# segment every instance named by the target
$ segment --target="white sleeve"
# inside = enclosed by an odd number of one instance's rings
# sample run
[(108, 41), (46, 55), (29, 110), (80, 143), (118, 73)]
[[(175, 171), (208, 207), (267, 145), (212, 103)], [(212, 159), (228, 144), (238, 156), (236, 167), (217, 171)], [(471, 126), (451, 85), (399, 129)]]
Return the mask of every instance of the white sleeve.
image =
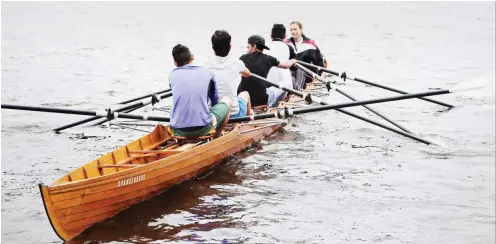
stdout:
[(243, 72), (245, 69), (246, 68), (244, 62), (240, 60), (236, 60), (235, 64), (236, 66), (236, 71), (239, 73)]

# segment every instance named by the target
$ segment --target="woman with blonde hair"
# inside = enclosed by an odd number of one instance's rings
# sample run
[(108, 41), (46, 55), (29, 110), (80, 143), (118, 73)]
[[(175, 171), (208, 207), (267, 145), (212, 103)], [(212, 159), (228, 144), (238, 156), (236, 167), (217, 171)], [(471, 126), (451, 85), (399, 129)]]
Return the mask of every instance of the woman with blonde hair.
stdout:
[[(290, 46), (294, 48), (296, 55), (296, 59), (304, 62), (311, 63), (323, 67), (327, 67), (327, 62), (314, 40), (304, 35), (302, 31), (303, 29), (301, 22), (297, 21), (290, 22), (290, 27), (291, 37), (286, 41)], [(298, 90), (303, 88), (304, 82), (307, 83), (311, 82), (311, 78), (308, 77), (304, 80), (304, 74), (301, 70), (297, 70), (299, 71), (293, 72), (293, 76), (294, 76), (296, 80), (294, 84), (294, 88)], [(317, 73), (316, 69), (312, 70)]]

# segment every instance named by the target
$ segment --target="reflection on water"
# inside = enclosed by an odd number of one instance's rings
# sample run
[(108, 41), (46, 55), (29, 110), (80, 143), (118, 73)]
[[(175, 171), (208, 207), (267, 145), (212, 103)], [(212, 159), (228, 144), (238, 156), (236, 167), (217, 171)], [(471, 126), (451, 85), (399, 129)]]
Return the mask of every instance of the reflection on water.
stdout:
[(244, 206), (248, 203), (237, 198), (243, 197), (247, 187), (243, 187), (243, 182), (252, 180), (269, 179), (261, 176), (269, 165), (256, 168), (249, 168), (240, 160), (255, 153), (261, 148), (258, 142), (251, 147), (224, 160), (211, 170), (195, 179), (174, 186), (156, 197), (132, 206), (128, 209), (105, 221), (94, 225), (72, 241), (75, 243), (92, 240), (97, 241), (137, 241), (141, 242), (158, 240), (167, 241), (181, 240), (206, 241), (201, 237), (201, 233), (221, 228), (244, 228), (244, 224), (237, 221), (246, 210)]
[[(133, 206), (127, 210), (105, 222), (95, 225), (77, 239), (90, 240), (101, 240), (110, 241), (114, 240), (129, 241), (133, 240), (137, 241), (158, 240), (173, 240), (175, 235), (182, 231), (209, 230), (224, 226), (229, 227), (234, 224), (227, 221), (225, 215), (233, 212), (230, 205), (211, 205), (212, 198), (220, 202), (225, 196), (216, 196), (220, 192), (210, 187), (217, 184), (236, 183), (240, 182), (236, 177), (231, 165), (223, 163), (223, 167), (219, 167), (204, 178), (200, 180), (193, 180), (173, 187), (162, 194), (152, 199)], [(118, 223), (126, 223), (124, 226)]]

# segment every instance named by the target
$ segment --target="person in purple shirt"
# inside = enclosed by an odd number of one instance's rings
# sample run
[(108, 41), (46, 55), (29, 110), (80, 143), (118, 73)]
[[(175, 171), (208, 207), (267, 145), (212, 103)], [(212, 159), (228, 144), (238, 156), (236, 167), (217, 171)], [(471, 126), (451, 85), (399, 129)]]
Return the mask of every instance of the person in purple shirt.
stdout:
[[(217, 86), (215, 78), (212, 72), (205, 68), (197, 66), (192, 64), (194, 57), (187, 46), (179, 44), (172, 49), (172, 54), (176, 68), (173, 69), (169, 77), (169, 81), (173, 96), (173, 101), (170, 126), (174, 134), (191, 138), (202, 136), (208, 134), (212, 129), (216, 130), (214, 138), (219, 137), (229, 118), (231, 103), (229, 97), (224, 97), (219, 100)], [(208, 99), (212, 107), (208, 108)]]

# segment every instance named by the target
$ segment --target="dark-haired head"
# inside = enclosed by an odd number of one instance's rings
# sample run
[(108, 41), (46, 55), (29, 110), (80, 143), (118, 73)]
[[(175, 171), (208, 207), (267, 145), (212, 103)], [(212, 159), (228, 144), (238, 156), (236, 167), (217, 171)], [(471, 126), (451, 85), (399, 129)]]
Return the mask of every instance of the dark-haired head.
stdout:
[(227, 56), (230, 51), (231, 47), (231, 37), (229, 33), (227, 31), (223, 30), (218, 30), (216, 31), (215, 31), (211, 38), (212, 46), (212, 47), (214, 51), (217, 56), (223, 57)]
[(274, 24), (272, 29), (271, 34), (272, 39), (284, 39), (286, 34), (286, 29), (283, 24)]
[(172, 50), (172, 55), (174, 59), (176, 67), (180, 67), (184, 65), (187, 64), (193, 60), (193, 56), (190, 51), (188, 47), (187, 47), (183, 45), (179, 44), (175, 46), (174, 46)]

